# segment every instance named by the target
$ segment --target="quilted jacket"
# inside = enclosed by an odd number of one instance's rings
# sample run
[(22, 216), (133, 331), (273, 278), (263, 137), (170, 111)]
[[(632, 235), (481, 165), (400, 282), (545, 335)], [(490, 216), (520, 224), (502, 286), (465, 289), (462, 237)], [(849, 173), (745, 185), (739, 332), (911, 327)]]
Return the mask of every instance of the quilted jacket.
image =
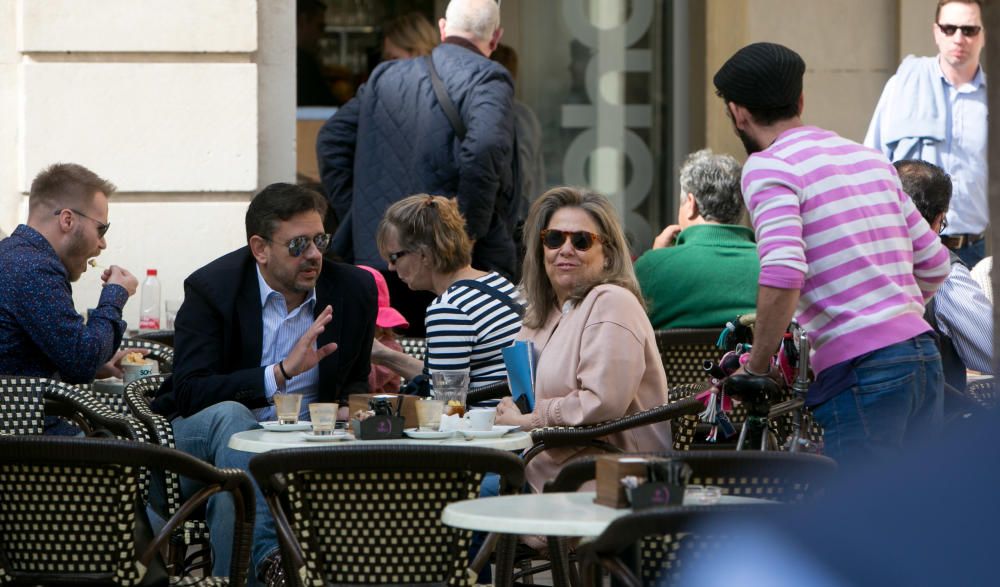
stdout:
[(323, 125), (317, 140), (317, 153), (325, 194), (341, 222), (334, 240), (334, 251), (347, 261), (385, 269), (387, 264), (379, 256), (375, 241), (377, 226), (388, 206), (411, 194), (424, 193), (457, 197), (471, 237), (476, 239), (472, 265), (485, 270), (498, 270), (510, 275), (514, 262), (514, 248), (509, 229), (502, 215), (513, 193), (511, 164), (513, 149), (513, 82), (505, 69), (471, 48), (464, 40), (450, 38), (433, 50), (434, 65), (467, 129), (465, 140), (459, 141), (435, 95), (427, 66), (423, 58), (390, 61), (379, 65), (354, 97)]

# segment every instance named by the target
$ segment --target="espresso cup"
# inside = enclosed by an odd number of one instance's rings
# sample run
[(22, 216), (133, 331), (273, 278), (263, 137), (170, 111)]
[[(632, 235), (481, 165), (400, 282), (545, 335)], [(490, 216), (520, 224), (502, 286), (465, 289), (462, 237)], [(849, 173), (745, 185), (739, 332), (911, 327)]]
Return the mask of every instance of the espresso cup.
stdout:
[(467, 412), (465, 417), (469, 422), (469, 430), (476, 431), (489, 431), (493, 429), (496, 415), (496, 408), (477, 408)]

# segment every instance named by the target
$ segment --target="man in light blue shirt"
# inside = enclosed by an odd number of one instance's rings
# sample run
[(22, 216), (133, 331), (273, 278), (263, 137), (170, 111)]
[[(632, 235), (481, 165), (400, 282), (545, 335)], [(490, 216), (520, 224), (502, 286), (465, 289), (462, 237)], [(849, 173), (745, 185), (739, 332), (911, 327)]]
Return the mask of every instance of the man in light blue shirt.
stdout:
[(933, 31), (939, 54), (935, 57), (907, 57), (885, 87), (876, 109), (865, 139), (865, 145), (881, 150), (892, 162), (908, 159), (920, 159), (937, 165), (951, 176), (954, 193), (942, 242), (956, 252), (967, 266), (972, 267), (985, 256), (984, 232), (988, 224), (987, 185), (987, 120), (986, 79), (979, 62), (984, 43), (980, 0), (939, 0)]
[[(173, 376), (160, 388), (152, 408), (171, 420), (177, 447), (216, 466), (246, 469), (252, 454), (227, 447), (231, 434), (259, 427), (257, 422), (274, 419), (273, 398), (278, 391), (303, 393), (301, 417), (308, 417), (308, 406), (312, 401), (347, 403), (349, 394), (367, 392), (371, 350), (377, 311), (377, 293), (372, 275), (355, 267), (322, 259), (331, 237), (322, 229), (327, 201), (317, 193), (291, 184), (274, 184), (261, 191), (250, 204), (246, 217), (247, 246), (217, 258), (185, 279), (185, 298), (175, 321), (175, 356)], [(253, 572), (270, 584), (281, 584), (274, 523), (258, 490), (252, 552)], [(232, 534), (231, 505), (210, 500), (207, 515), (212, 538), (214, 575), (228, 575)], [(187, 496), (198, 489), (182, 483), (182, 490)]]

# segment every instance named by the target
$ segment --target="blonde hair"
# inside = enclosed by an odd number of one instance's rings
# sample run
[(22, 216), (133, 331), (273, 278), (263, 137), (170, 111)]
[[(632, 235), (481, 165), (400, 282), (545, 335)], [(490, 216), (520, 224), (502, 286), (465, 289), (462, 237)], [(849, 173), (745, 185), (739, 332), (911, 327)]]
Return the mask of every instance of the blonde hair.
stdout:
[(525, 223), (524, 234), (525, 256), (521, 283), (527, 302), (527, 307), (523, 324), (530, 328), (538, 328), (543, 325), (550, 311), (557, 303), (557, 296), (545, 271), (544, 252), (540, 234), (557, 210), (569, 207), (583, 209), (597, 224), (605, 259), (605, 267), (600, 277), (593, 282), (580, 285), (569, 297), (569, 301), (575, 304), (580, 302), (595, 286), (603, 284), (614, 284), (622, 287), (633, 293), (641, 305), (645, 307), (634, 271), (627, 241), (619, 217), (608, 199), (601, 194), (584, 188), (563, 186), (553, 188), (541, 195), (532, 205)]
[(439, 40), (437, 31), (424, 15), (418, 12), (411, 12), (388, 22), (384, 28), (384, 37), (397, 47), (413, 56), (429, 55), (437, 45)]
[(400, 246), (408, 252), (421, 250), (430, 257), (433, 270), (440, 273), (450, 273), (470, 265), (472, 245), (465, 229), (465, 219), (461, 214), (456, 200), (440, 196), (417, 194), (400, 200), (387, 209), (378, 227), (376, 238), (378, 249), (383, 258), (396, 251), (387, 250), (386, 244), (389, 229), (393, 229)]

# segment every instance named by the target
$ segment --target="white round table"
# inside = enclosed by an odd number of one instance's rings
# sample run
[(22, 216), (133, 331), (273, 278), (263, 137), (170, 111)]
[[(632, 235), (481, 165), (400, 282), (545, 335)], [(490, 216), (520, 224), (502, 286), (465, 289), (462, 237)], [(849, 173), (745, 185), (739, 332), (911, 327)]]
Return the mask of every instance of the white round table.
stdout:
[(460, 434), (447, 439), (421, 440), (412, 439), (405, 436), (399, 439), (359, 441), (349, 434), (347, 440), (326, 442), (305, 441), (301, 432), (275, 432), (262, 429), (255, 429), (234, 434), (229, 441), (228, 446), (233, 449), (248, 452), (259, 453), (277, 449), (334, 446), (357, 443), (378, 444), (446, 445), (490, 448), (506, 451), (522, 450), (533, 445), (529, 432), (515, 431), (494, 439), (486, 439), (480, 438), (467, 440)]
[[(454, 502), (445, 507), (442, 514), (442, 522), (449, 526), (466, 529), (507, 534), (576, 537), (597, 537), (612, 521), (633, 511), (629, 508), (618, 509), (594, 503), (595, 492), (573, 492), (569, 493), (550, 493), (489, 497)], [(721, 505), (746, 504), (776, 504), (772, 501), (756, 498), (723, 495), (717, 503)], [(687, 494), (683, 505), (703, 505)]]

